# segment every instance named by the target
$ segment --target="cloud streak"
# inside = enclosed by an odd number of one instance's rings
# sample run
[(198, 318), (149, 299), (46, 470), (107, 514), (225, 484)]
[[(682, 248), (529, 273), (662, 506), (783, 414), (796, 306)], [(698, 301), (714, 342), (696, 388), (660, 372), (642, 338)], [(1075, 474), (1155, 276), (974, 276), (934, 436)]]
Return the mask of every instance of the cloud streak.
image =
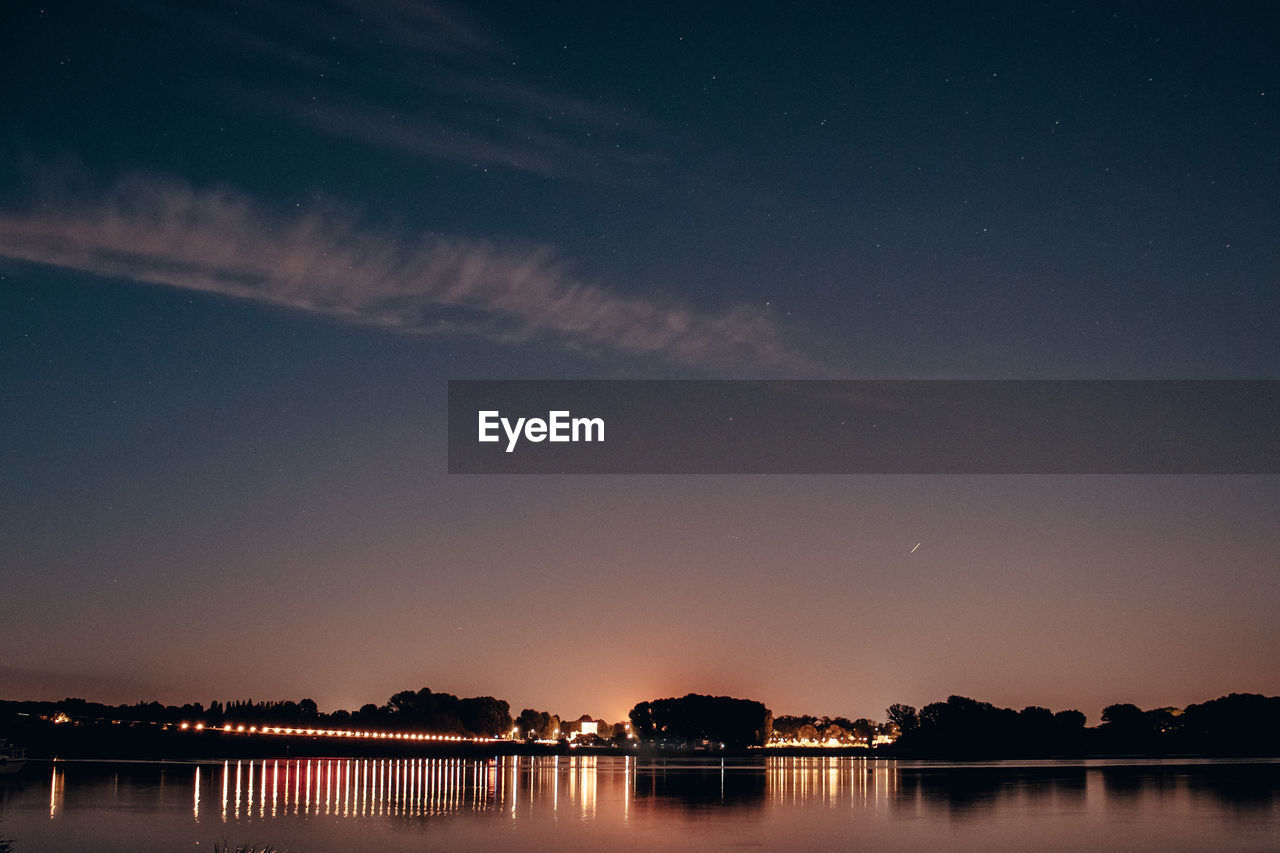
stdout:
[(502, 342), (544, 341), (571, 350), (664, 358), (674, 363), (702, 368), (749, 365), (802, 369), (806, 361), (791, 349), (766, 315), (743, 304), (714, 313), (673, 300), (630, 295), (580, 277), (550, 248), (427, 235), (412, 239), (363, 224), (358, 216), (322, 200), (291, 215), (281, 215), (234, 188), (197, 189), (177, 180), (133, 176), (101, 195), (39, 205), (24, 211), (0, 214), (0, 254), (12, 258), (116, 278), (229, 296), (412, 333), (471, 333)]

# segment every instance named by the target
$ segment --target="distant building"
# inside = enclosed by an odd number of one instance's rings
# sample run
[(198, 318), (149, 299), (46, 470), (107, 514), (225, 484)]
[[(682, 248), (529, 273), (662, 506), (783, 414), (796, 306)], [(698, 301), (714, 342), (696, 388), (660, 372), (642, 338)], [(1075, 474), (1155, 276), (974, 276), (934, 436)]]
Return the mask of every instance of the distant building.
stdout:
[(599, 736), (599, 721), (591, 719), (588, 715), (584, 715), (577, 720), (567, 723), (564, 727), (569, 740), (572, 741), (579, 737), (592, 736)]

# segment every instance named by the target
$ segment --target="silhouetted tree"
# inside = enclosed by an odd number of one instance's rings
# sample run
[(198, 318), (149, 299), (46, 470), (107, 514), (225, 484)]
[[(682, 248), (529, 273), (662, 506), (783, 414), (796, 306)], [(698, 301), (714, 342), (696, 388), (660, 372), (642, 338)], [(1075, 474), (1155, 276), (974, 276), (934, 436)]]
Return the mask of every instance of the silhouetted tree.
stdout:
[(858, 741), (869, 745), (874, 738), (877, 726), (875, 722), (867, 718), (860, 718), (852, 723), (850, 730), (851, 735)]
[(462, 724), (467, 731), (477, 735), (494, 736), (507, 733), (513, 725), (507, 701), (486, 696), (463, 699), (458, 703), (458, 711)]
[(772, 714), (762, 703), (751, 700), (688, 694), (684, 697), (661, 699), (637, 704), (630, 713), (633, 730), (640, 739), (671, 741), (684, 744), (711, 743), (731, 745), (764, 745), (772, 730)]
[(1066, 731), (1079, 730), (1083, 729), (1086, 723), (1086, 717), (1084, 713), (1075, 709), (1070, 709), (1057, 712), (1054, 716), (1055, 722), (1060, 731)]
[(521, 737), (529, 738), (552, 739), (561, 725), (558, 717), (545, 711), (538, 711), (531, 709), (523, 709), (517, 718), (515, 724)]
[(958, 757), (1048, 755), (1061, 753), (1067, 749), (1058, 737), (1058, 728), (1055, 718), (1048, 709), (1030, 706), (1021, 713), (961, 696), (950, 696), (946, 702), (931, 703), (920, 710), (918, 730), (900, 737), (898, 747), (919, 753), (930, 753)]
[(919, 720), (917, 710), (912, 706), (899, 703), (890, 705), (886, 712), (888, 721), (896, 725), (900, 734), (907, 734), (913, 732), (918, 728)]
[(1280, 755), (1280, 697), (1267, 697), (1257, 694), (1234, 694), (1187, 706), (1180, 719), (1181, 737), (1190, 749), (1219, 754), (1233, 754)]
[(787, 715), (782, 715), (773, 720), (772, 732), (780, 739), (787, 740), (793, 740), (800, 737), (799, 732), (802, 727), (807, 725), (816, 728), (816, 718), (808, 715), (801, 716)]
[(1138, 706), (1128, 703), (1118, 703), (1107, 706), (1103, 709), (1101, 717), (1103, 723), (1111, 724), (1118, 729), (1131, 730), (1135, 731), (1143, 729), (1146, 723), (1144, 712)]

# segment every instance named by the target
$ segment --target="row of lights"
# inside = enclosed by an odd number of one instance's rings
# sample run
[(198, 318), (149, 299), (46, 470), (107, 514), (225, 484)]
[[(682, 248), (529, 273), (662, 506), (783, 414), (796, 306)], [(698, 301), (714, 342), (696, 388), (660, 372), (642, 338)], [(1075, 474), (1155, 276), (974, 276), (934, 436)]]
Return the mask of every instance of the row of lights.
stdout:
[[(497, 738), (436, 735), (417, 733), (309, 729), (273, 726), (252, 726), (224, 724), (220, 729), (215, 726), (210, 730), (232, 733), (266, 734), (355, 738), (407, 740), (414, 741), (484, 742), (495, 742)], [(181, 730), (203, 731), (207, 727), (202, 723), (191, 724), (183, 721), (180, 726)]]

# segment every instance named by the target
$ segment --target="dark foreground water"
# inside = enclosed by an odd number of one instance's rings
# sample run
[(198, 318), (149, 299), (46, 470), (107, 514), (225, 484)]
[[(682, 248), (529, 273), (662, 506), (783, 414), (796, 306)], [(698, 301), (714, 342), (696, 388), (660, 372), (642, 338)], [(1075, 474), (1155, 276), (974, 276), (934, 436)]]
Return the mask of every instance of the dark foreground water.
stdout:
[(772, 850), (1280, 850), (1280, 763), (1273, 761), (998, 762), (973, 765), (819, 757), (670, 761), (582, 756), (491, 759), (288, 759), (200, 763), (32, 763), (18, 779), (0, 783), (0, 851), (208, 851), (221, 844), (289, 851), (768, 849)]

